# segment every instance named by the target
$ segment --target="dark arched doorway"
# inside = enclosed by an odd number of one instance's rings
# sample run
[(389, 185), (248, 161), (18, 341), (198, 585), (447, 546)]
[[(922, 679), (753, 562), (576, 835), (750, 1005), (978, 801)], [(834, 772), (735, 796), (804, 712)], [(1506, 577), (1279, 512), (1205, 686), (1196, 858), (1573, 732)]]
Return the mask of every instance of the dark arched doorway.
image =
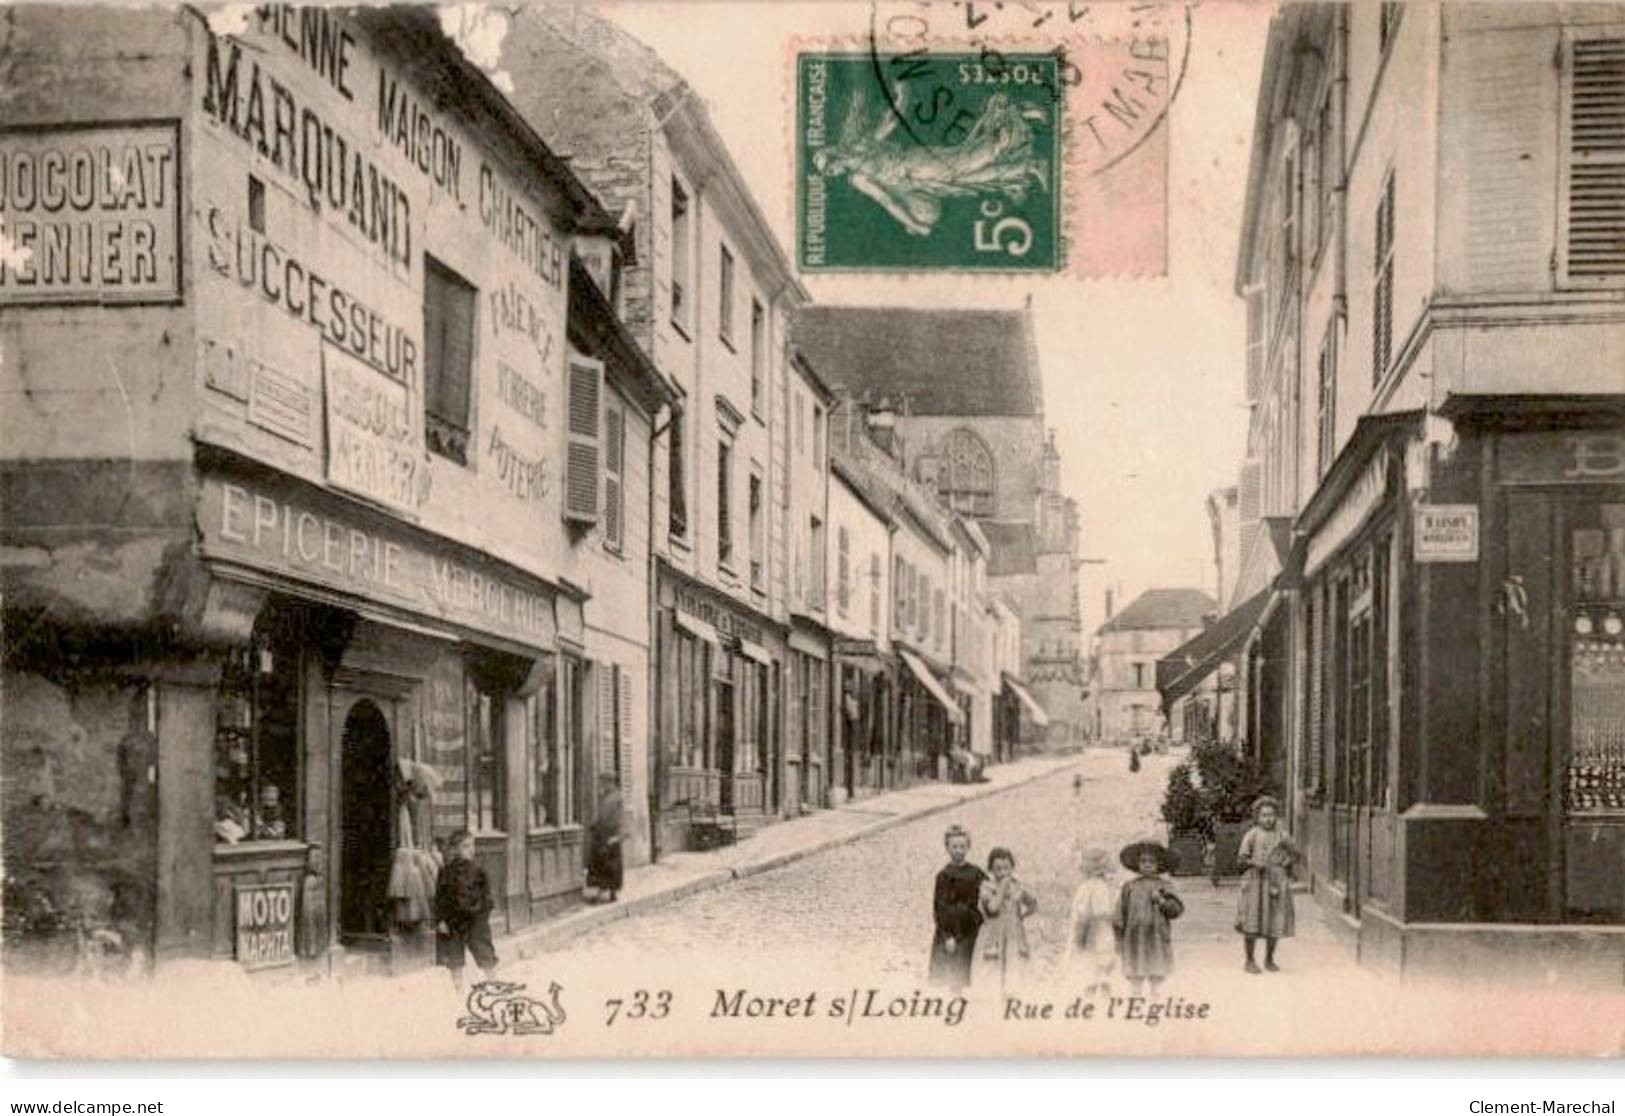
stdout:
[(392, 853), (391, 804), (392, 793), (390, 728), (386, 717), (370, 699), (357, 700), (346, 718), (342, 737), (341, 818), (340, 931), (348, 944), (388, 943), (388, 886)]

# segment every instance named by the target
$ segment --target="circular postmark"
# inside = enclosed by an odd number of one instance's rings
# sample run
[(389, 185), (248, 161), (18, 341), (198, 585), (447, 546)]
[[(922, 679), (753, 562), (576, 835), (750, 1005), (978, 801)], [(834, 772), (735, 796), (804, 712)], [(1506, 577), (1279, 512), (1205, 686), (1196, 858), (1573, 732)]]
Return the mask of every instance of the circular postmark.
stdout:
[[(1018, 89), (1035, 81), (1043, 87), (1067, 133), (1067, 171), (1070, 175), (1097, 176), (1132, 158), (1163, 125), (1183, 83), (1189, 56), (1192, 17), (1189, 4), (1086, 4), (957, 0), (907, 3), (879, 0), (871, 5), (868, 35), (868, 66), (877, 90), (894, 117), (897, 130), (928, 150), (942, 147), (942, 138), (932, 128), (945, 118), (966, 127), (954, 70), (946, 76), (928, 63), (935, 55), (973, 53), (969, 65), (973, 82)], [(1041, 76), (1029, 61), (1036, 54), (1054, 58), (1054, 70)]]

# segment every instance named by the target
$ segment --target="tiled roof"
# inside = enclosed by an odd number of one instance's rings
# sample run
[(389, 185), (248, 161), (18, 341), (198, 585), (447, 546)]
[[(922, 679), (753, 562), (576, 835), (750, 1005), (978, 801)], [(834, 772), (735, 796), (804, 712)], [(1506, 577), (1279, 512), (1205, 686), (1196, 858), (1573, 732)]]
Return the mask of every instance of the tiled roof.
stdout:
[(1249, 637), (1274, 592), (1272, 585), (1260, 591), (1181, 646), (1159, 660), (1156, 665), (1156, 682), (1166, 708), (1197, 686), (1227, 658), (1234, 654)]
[[(538, 32), (561, 39), (593, 61), (593, 70), (614, 83), (625, 94), (649, 104), (683, 86), (685, 80), (651, 48), (584, 3), (544, 3), (517, 6), (510, 13), (510, 29), (503, 49), (502, 66), (514, 75), (518, 87), (515, 94), (523, 101), (532, 67), (549, 65), (552, 52), (534, 37)], [(541, 108), (522, 104), (521, 109)]]
[(1100, 632), (1134, 630), (1201, 628), (1206, 618), (1216, 612), (1217, 604), (1209, 595), (1197, 588), (1148, 589), (1100, 628)]
[(1037, 573), (1036, 536), (1032, 525), (1024, 522), (981, 521), (980, 526), (987, 538), (992, 551), (988, 566), (988, 576), (1005, 576)]
[(901, 411), (905, 396), (909, 413), (925, 415), (1032, 416), (1042, 415), (1042, 389), (1027, 313), (1023, 311), (810, 306), (798, 312), (793, 339), (830, 383), (858, 395), (868, 393), (872, 403), (887, 398)]

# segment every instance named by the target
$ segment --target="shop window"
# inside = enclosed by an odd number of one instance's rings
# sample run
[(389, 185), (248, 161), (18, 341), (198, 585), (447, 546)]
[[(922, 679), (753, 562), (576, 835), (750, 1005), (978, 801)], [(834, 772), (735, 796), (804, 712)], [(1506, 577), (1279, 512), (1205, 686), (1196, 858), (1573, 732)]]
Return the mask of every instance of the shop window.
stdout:
[(1570, 607), (1568, 611), (1569, 739), (1564, 792), (1564, 810), (1571, 815), (1625, 815), (1625, 502), (1586, 506), (1570, 535)]
[(471, 390), (477, 290), (459, 275), (427, 254), (424, 259), (424, 378), (425, 438), (429, 451), (467, 466), (471, 424)]
[(469, 828), (478, 833), (501, 832), (504, 828), (504, 719), (501, 699), (494, 699), (469, 680), (465, 692), (465, 714), (468, 726), (466, 759), (468, 774), (467, 823)]
[(709, 746), (707, 726), (708, 665), (707, 660), (709, 645), (685, 631), (678, 630), (675, 634), (677, 669), (677, 700), (674, 766), (692, 769), (708, 768)]
[(594, 803), (594, 790), (586, 774), (587, 760), (586, 726), (590, 708), (586, 664), (576, 657), (567, 655), (563, 659), (561, 672), (560, 703), (561, 709), (560, 728), (562, 765), (556, 789), (559, 825), (576, 825), (589, 815)]
[(1558, 275), (1560, 285), (1580, 287), (1625, 287), (1625, 114), (1625, 38), (1616, 29), (1573, 31), (1563, 53), (1562, 89), (1563, 123), (1559, 200)]
[(228, 655), (216, 701), (215, 754), (215, 835), (217, 844), (293, 839), (300, 837), (299, 801), (300, 639), (294, 622), (274, 612), (256, 626), (249, 647), (235, 649)]
[(1337, 776), (1337, 801), (1348, 804), (1363, 805), (1368, 803), (1371, 752), (1373, 668), (1373, 604), (1371, 588), (1371, 564), (1369, 555), (1364, 555), (1356, 561), (1347, 583), (1348, 600), (1347, 641), (1344, 646), (1345, 682), (1342, 698), (1346, 705), (1344, 718), (1345, 730), (1338, 735), (1339, 753), (1334, 765)]
[(1391, 590), (1394, 543), (1392, 533), (1380, 537), (1373, 550), (1372, 579), (1372, 628), (1371, 703), (1372, 707), (1370, 785), (1369, 803), (1379, 808), (1387, 808), (1389, 803), (1389, 765), (1388, 754), (1393, 714), (1389, 704), (1392, 691), (1390, 673), (1397, 661), (1396, 631)]
[(560, 730), (558, 694), (554, 682), (553, 659), (549, 656), (542, 667), (548, 680), (537, 692), (526, 699), (525, 707), (528, 766), (530, 774), (530, 828), (537, 829), (562, 826), (574, 823), (572, 787), (575, 761)]
[(1372, 381), (1374, 385), (1380, 382), (1388, 370), (1392, 355), (1393, 338), (1395, 189), (1394, 177), (1391, 171), (1386, 179), (1375, 216), (1373, 292), (1372, 297)]

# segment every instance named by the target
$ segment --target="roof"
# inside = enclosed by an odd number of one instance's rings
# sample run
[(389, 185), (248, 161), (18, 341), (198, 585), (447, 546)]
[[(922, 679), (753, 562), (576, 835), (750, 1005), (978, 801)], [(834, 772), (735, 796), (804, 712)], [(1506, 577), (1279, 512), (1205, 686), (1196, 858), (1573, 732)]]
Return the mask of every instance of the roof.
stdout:
[(1201, 590), (1189, 588), (1163, 588), (1147, 590), (1100, 628), (1100, 632), (1132, 630), (1199, 628), (1204, 626), (1207, 618), (1216, 611), (1217, 605), (1213, 598)]
[(991, 549), (987, 572), (989, 576), (1006, 576), (1037, 573), (1037, 541), (1033, 525), (1025, 522), (983, 521), (981, 527)]
[(794, 343), (814, 362), (827, 381), (855, 395), (868, 394), (874, 403), (888, 397), (894, 405), (916, 415), (1042, 416), (1042, 389), (1028, 310), (946, 310), (891, 307), (804, 306), (798, 311), (793, 328)]
[(1181, 646), (1159, 660), (1156, 665), (1156, 683), (1166, 709), (1197, 686), (1244, 643), (1254, 629), (1274, 591), (1272, 586), (1261, 590)]

